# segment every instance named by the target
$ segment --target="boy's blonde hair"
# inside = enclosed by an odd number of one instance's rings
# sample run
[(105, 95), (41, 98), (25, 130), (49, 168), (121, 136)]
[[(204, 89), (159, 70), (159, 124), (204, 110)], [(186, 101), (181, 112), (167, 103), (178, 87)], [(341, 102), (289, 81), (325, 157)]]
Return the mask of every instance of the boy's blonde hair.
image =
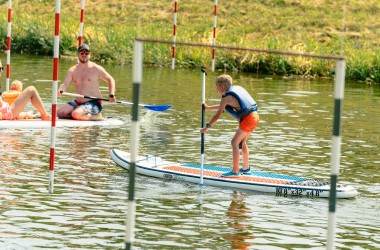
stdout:
[(215, 83), (220, 86), (224, 86), (226, 89), (227, 90), (232, 86), (233, 82), (232, 77), (228, 75), (221, 75), (216, 78)]
[(22, 82), (18, 80), (14, 80), (11, 84), (10, 90), (22, 91), (23, 87), (23, 86)]

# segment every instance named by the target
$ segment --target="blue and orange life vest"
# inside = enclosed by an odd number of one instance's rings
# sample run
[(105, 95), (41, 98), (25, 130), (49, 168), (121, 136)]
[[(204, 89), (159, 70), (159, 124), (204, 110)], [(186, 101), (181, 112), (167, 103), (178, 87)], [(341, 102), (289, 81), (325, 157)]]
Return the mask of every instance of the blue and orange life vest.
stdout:
[(231, 95), (235, 97), (238, 101), (241, 109), (240, 110), (236, 110), (236, 109), (228, 105), (226, 107), (227, 112), (229, 112), (229, 113), (240, 121), (242, 118), (248, 115), (253, 112), (257, 111), (258, 109), (257, 105), (255, 101), (251, 96), (243, 87), (239, 86), (233, 85), (228, 90), (222, 97), (224, 97), (228, 95)]

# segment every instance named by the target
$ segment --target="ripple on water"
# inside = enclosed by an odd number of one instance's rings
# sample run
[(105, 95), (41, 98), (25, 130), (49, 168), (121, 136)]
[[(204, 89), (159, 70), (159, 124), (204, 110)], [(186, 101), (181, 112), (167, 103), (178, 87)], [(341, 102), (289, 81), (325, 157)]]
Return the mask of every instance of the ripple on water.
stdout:
[[(121, 128), (89, 128), (61, 129), (57, 130), (54, 194), (48, 194), (48, 180), (50, 131), (14, 131), (0, 134), (0, 249), (43, 249), (47, 247), (54, 249), (120, 249), (123, 245), (127, 208), (129, 173), (116, 165), (109, 157), (109, 150), (115, 148), (129, 150), (130, 128), (130, 113), (123, 107), (112, 105), (106, 110), (127, 122)], [(197, 185), (166, 181), (137, 175), (136, 182), (136, 249), (323, 249), (326, 243), (328, 204), (328, 199), (310, 199), (290, 197), (282, 197), (254, 192), (234, 192), (228, 189), (207, 187), (201, 192)], [(247, 85), (253, 93), (257, 93), (261, 121), (249, 140), (250, 162), (256, 170), (316, 178), (329, 179), (331, 149), (332, 113), (332, 84), (319, 83), (288, 82), (282, 85), (275, 81), (257, 81), (252, 85)], [(343, 140), (339, 181), (353, 185), (359, 189), (359, 196), (355, 199), (337, 200), (336, 243), (337, 248), (379, 249), (379, 203), (378, 166), (380, 162), (377, 150), (380, 136), (377, 124), (378, 105), (373, 98), (366, 98), (370, 93), (353, 96), (348, 89), (342, 126)], [(199, 106), (194, 105), (194, 96), (198, 96), (199, 88), (181, 81), (172, 82), (170, 77), (157, 84), (148, 76), (144, 83), (152, 94), (146, 103), (166, 103), (169, 99), (174, 107), (166, 113), (154, 114), (142, 110), (141, 142), (140, 147), (141, 154), (153, 154), (172, 161), (196, 163), (200, 161), (200, 117)], [(205, 135), (205, 159), (207, 164), (230, 166), (232, 160), (230, 144), (238, 123), (224, 114), (221, 120)], [(193, 72), (186, 75), (190, 82), (197, 82)], [(251, 77), (242, 77), (243, 82), (251, 82)], [(170, 96), (161, 89), (169, 89)], [(211, 117), (212, 113), (206, 113), (207, 119)]]

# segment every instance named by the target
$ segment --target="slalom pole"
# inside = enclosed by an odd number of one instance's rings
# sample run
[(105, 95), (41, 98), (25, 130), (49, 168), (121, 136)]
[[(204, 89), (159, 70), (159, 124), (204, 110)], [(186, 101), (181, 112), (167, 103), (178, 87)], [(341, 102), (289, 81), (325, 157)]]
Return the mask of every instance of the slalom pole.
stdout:
[[(205, 104), (204, 106), (205, 100), (205, 82), (207, 73), (206, 72), (202, 66), (201, 70), (202, 74), (202, 110), (201, 127), (202, 129), (205, 125)], [(204, 133), (202, 133), (201, 136), (201, 160), (200, 177), (200, 181), (199, 185), (202, 186), (204, 185), (203, 181), (204, 163)]]
[(345, 60), (336, 60), (336, 71), (334, 87), (334, 97), (335, 101), (334, 108), (333, 131), (332, 142), (332, 148), (330, 174), (331, 172), (329, 203), (328, 225), (327, 244), (327, 249), (331, 250), (335, 249), (335, 243), (336, 217), (335, 210), (336, 212), (336, 204), (337, 186), (339, 170), (340, 163), (341, 147), (341, 116), (342, 112), (344, 91), (345, 79)]
[(85, 0), (81, 0), (81, 6), (80, 17), (80, 21), (78, 37), (78, 47), (82, 44), (83, 40), (83, 35), (84, 19), (84, 14)]
[(56, 109), (57, 101), (57, 90), (58, 82), (59, 48), (59, 44), (60, 22), (60, 0), (56, 0), (55, 13), (55, 19), (54, 42), (54, 49), (53, 54), (54, 52), (53, 65), (53, 71), (52, 94), (52, 110), (51, 131), (50, 154), (49, 180), (49, 193), (53, 193), (54, 185), (54, 169), (55, 149), (56, 127), (56, 119), (57, 113)]
[(6, 70), (6, 91), (8, 91), (10, 87), (10, 62), (11, 44), (11, 24), (12, 6), (12, 0), (8, 0), (8, 16), (7, 35), (7, 49), (6, 54), (7, 52)]
[(175, 67), (175, 51), (176, 47), (175, 42), (176, 42), (177, 24), (177, 14), (178, 4), (177, 0), (174, 1), (174, 6), (173, 23), (173, 27), (172, 48), (172, 69), (176, 68)]
[[(217, 7), (218, 1), (216, 0), (214, 2), (214, 16), (213, 33), (213, 37), (212, 42), (213, 46), (217, 45), (216, 44), (216, 37), (217, 13)], [(213, 47), (212, 50), (212, 72), (214, 72), (215, 68), (215, 57), (216, 51), (215, 47)]]
[(140, 88), (142, 81), (142, 75), (143, 59), (142, 61), (143, 42), (134, 40), (133, 57), (133, 103), (132, 110), (131, 133), (131, 139), (130, 152), (131, 160), (129, 172), (129, 185), (127, 213), (126, 224), (127, 226), (125, 240), (125, 249), (128, 250), (132, 249), (133, 239), (134, 241), (135, 219), (135, 215), (136, 205), (134, 197), (135, 193), (135, 186), (136, 164), (139, 146), (139, 110)]

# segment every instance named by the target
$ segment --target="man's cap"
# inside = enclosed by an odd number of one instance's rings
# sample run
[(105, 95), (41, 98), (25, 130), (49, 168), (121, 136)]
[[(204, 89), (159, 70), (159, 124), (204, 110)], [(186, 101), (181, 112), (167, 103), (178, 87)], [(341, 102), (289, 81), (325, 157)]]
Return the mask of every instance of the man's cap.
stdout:
[(79, 46), (77, 52), (79, 52), (83, 50), (86, 50), (90, 52), (90, 49), (88, 45), (87, 44), (83, 44)]

